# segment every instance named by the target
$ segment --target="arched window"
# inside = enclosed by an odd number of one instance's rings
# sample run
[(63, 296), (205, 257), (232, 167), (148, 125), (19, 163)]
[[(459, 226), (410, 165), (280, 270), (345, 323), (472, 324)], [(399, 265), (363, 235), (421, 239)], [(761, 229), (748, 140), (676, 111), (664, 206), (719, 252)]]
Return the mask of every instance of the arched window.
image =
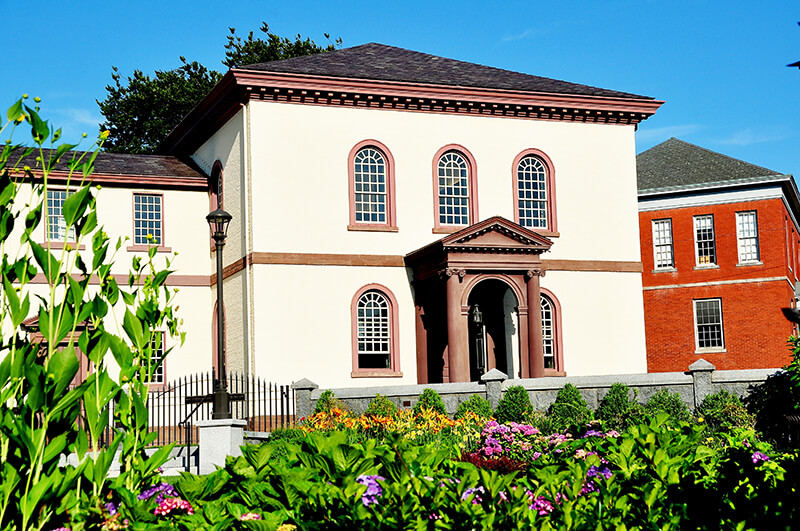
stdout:
[(544, 367), (547, 372), (559, 372), (563, 371), (563, 359), (561, 349), (560, 307), (557, 300), (550, 292), (541, 294), (540, 300), (541, 308), (543, 350), (544, 360)]
[(394, 162), (387, 148), (376, 141), (365, 141), (356, 145), (351, 152), (349, 159), (350, 201), (350, 230), (396, 230), (396, 224), (394, 208)]
[(396, 302), (391, 292), (383, 286), (373, 284), (361, 288), (354, 297), (351, 305), (353, 324), (353, 376), (393, 376), (399, 373)]
[(553, 167), (551, 162), (545, 154), (536, 150), (526, 150), (516, 157), (514, 165), (515, 221), (521, 226), (553, 232), (556, 232)]
[(475, 172), (475, 163), (470, 153), (462, 147), (452, 144), (439, 150), (434, 157), (434, 167), (435, 221), (434, 232), (451, 232), (456, 229), (470, 225), (477, 221), (477, 190)]

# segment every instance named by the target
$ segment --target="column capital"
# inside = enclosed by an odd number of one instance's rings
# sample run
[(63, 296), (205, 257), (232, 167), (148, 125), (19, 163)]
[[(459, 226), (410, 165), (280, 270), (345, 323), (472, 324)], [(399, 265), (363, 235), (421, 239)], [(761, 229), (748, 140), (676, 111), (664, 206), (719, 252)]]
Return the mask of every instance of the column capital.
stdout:
[(530, 269), (525, 272), (525, 279), (529, 280), (535, 277), (540, 277), (538, 278), (544, 277), (546, 272), (543, 268), (539, 267), (540, 268), (534, 268)]
[(459, 280), (463, 280), (466, 274), (466, 269), (448, 267), (443, 269), (438, 272), (439, 276), (443, 279), (448, 278), (454, 276), (458, 276)]

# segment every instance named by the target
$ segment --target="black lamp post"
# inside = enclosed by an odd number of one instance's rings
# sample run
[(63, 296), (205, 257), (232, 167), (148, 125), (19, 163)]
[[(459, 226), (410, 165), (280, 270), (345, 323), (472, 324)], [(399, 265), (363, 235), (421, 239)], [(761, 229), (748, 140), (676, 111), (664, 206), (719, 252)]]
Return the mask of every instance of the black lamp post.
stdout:
[(227, 387), (225, 363), (224, 316), (223, 293), (223, 278), (222, 251), (228, 227), (233, 216), (220, 207), (206, 216), (207, 221), (212, 231), (212, 236), (215, 242), (216, 254), (217, 318), (217, 368), (213, 396), (213, 419), (231, 419), (230, 398)]

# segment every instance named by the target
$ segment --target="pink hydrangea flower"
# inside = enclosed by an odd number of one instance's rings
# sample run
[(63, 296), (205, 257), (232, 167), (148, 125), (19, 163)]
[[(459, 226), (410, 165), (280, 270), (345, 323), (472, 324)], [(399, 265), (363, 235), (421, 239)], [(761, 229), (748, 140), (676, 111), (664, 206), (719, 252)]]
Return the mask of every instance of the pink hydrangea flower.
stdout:
[(194, 513), (192, 506), (189, 502), (178, 498), (166, 498), (154, 509), (154, 515), (163, 516), (168, 514), (174, 510), (183, 510), (190, 515)]
[(239, 521), (244, 521), (261, 520), (261, 516), (259, 514), (255, 513), (248, 512), (241, 515), (239, 519), (241, 520)]

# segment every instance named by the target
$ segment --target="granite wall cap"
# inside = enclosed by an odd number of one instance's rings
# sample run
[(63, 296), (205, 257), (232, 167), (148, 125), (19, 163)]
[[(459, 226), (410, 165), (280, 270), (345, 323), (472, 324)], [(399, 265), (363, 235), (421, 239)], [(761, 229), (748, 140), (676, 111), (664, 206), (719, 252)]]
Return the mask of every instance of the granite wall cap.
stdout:
[(297, 382), (293, 383), (291, 387), (296, 390), (314, 390), (320, 388), (317, 384), (305, 378)]
[(480, 377), (481, 381), (487, 382), (494, 381), (503, 381), (508, 379), (507, 375), (498, 369), (494, 368)]
[(711, 363), (706, 360), (701, 358), (693, 363), (689, 366), (689, 372), (708, 372), (715, 371), (716, 367)]

